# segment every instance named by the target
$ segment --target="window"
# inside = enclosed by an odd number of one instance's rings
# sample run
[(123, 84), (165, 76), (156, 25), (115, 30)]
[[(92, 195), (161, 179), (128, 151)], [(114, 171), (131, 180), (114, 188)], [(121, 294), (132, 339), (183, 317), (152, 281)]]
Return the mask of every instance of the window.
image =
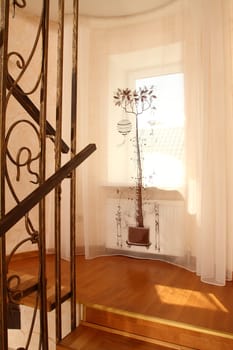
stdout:
[[(132, 186), (135, 184), (136, 170), (136, 158), (134, 142), (135, 130), (135, 121), (134, 116), (125, 113), (113, 104), (112, 94), (116, 92), (118, 88), (124, 88), (137, 89), (141, 86), (154, 85), (157, 98), (155, 113), (151, 113), (143, 114), (139, 126), (143, 165), (143, 181), (145, 187), (156, 187), (164, 189), (178, 189), (183, 186), (184, 176), (184, 169), (183, 165), (184, 151), (184, 79), (182, 71), (182, 44), (178, 42), (169, 45), (138, 51), (111, 55), (109, 59), (109, 91), (111, 92), (109, 100), (109, 116), (105, 129), (107, 133), (107, 166), (106, 181), (108, 186)], [(131, 130), (125, 137), (118, 132), (117, 126), (119, 122), (126, 119), (129, 120), (132, 126)]]
[[(173, 189), (181, 187), (183, 183), (184, 172), (183, 168), (184, 146), (184, 104), (183, 81), (183, 73), (168, 74), (135, 80), (136, 88), (147, 86), (155, 85), (156, 104), (156, 109), (152, 112), (145, 112), (139, 119), (139, 130), (143, 167), (143, 181), (145, 187), (159, 187), (165, 189)], [(131, 165), (131, 173), (135, 172), (133, 164)], [(130, 152), (134, 152), (133, 147)]]

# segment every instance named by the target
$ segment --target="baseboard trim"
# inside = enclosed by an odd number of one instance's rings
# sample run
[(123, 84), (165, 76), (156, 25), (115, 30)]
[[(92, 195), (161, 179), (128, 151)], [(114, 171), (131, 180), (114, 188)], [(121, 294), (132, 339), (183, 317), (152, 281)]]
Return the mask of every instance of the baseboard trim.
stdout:
[[(29, 258), (38, 258), (38, 251), (36, 250), (32, 250), (34, 251), (28, 251), (17, 253), (13, 255), (12, 254), (11, 261), (17, 261)], [(9, 256), (8, 254), (7, 259)]]
[[(34, 258), (38, 258), (39, 254), (38, 255), (38, 250), (34, 250), (32, 251), (28, 251), (16, 253), (17, 254), (12, 255), (11, 260), (13, 261), (17, 261), (25, 259)], [(82, 246), (80, 246), (76, 248), (76, 255), (84, 255), (84, 247)], [(49, 248), (51, 249), (46, 250), (46, 254), (49, 255), (55, 254), (55, 249), (53, 248)], [(9, 258), (9, 255), (6, 255), (7, 259)]]

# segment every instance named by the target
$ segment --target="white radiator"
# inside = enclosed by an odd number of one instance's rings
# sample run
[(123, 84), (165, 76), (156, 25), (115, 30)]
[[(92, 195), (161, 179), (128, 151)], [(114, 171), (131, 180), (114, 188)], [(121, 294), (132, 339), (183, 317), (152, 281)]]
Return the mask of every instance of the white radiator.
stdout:
[(107, 248), (127, 250), (146, 253), (152, 253), (178, 256), (183, 255), (185, 248), (184, 225), (184, 201), (148, 200), (143, 204), (144, 227), (149, 227), (150, 232), (149, 236), (150, 244), (149, 246), (137, 245), (131, 245), (127, 244), (128, 236), (128, 226), (135, 226), (135, 210), (134, 201), (125, 199), (119, 201), (115, 199), (108, 199), (107, 206), (106, 231), (106, 244)]

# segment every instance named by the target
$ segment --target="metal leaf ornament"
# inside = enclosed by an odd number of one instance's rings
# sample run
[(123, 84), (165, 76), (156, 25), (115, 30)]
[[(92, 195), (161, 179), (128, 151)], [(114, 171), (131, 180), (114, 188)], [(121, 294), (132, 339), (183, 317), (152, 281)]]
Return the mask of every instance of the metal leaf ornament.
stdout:
[[(154, 109), (154, 101), (156, 97), (154, 93), (154, 85), (149, 88), (145, 87), (137, 90), (132, 90), (128, 88), (122, 89), (118, 88), (114, 96), (114, 102), (116, 106), (120, 107), (124, 110), (125, 114), (131, 114), (135, 115), (136, 121), (136, 130), (138, 125), (138, 119), (137, 121), (138, 116), (148, 109), (150, 108)], [(117, 129), (119, 133), (126, 137), (128, 133), (132, 130), (132, 125), (131, 121), (126, 118), (124, 118), (117, 123)], [(125, 138), (124, 140), (123, 144), (125, 142)]]
[(120, 107), (127, 113), (131, 113), (137, 115), (141, 114), (148, 109), (152, 107), (155, 99), (156, 99), (156, 95), (154, 93), (154, 86), (149, 87), (151, 88), (144, 87), (137, 90), (132, 90), (128, 88), (124, 89), (120, 89), (119, 87), (114, 95), (114, 101), (115, 105)]

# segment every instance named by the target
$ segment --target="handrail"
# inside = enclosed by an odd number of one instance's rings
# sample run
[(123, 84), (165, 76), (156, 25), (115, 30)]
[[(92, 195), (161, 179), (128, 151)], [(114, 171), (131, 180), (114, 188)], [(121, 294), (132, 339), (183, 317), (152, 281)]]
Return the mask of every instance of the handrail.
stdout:
[[(40, 113), (38, 109), (34, 104), (28, 97), (19, 85), (14, 83), (15, 82), (13, 78), (9, 73), (7, 76), (7, 82), (6, 80), (7, 88), (8, 90), (12, 89), (12, 94), (21, 105), (29, 114), (38, 125), (39, 123), (40, 117)], [(51, 124), (47, 121), (46, 122), (46, 134), (51, 136), (55, 136), (56, 131), (54, 129)], [(69, 147), (62, 139), (61, 142), (61, 151), (64, 153), (68, 153), (69, 149)]]
[(4, 216), (2, 218), (0, 221), (0, 238), (5, 233), (12, 227), (28, 212), (46, 195), (52, 190), (66, 177), (78, 166), (96, 150), (96, 144), (89, 144), (56, 172), (24, 199)]

